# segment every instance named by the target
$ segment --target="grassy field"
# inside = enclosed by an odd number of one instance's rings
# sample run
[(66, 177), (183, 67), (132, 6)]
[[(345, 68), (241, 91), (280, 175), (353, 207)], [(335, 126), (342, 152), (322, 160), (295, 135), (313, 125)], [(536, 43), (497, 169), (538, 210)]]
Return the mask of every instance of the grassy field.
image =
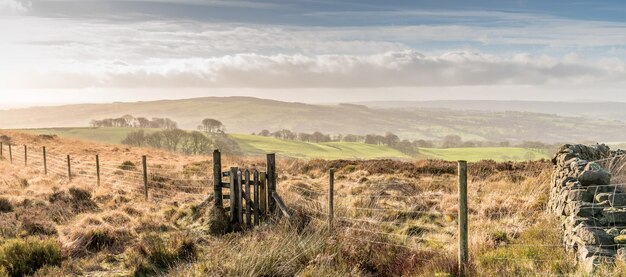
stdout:
[[(462, 159), (472, 162), (481, 160), (512, 161), (536, 160), (549, 157), (548, 153), (523, 148), (509, 147), (461, 148), (440, 149), (432, 148), (420, 148), (418, 155), (413, 157), (386, 146), (382, 146), (359, 143), (339, 142), (317, 143), (310, 143), (277, 139), (270, 137), (265, 137), (241, 134), (234, 134), (230, 136), (238, 143), (245, 154), (252, 155), (274, 152), (286, 156), (302, 158), (343, 159), (378, 159), (382, 158), (405, 159), (439, 159), (452, 161)], [(33, 134), (53, 134), (60, 137), (73, 138), (108, 143), (119, 144), (128, 133), (137, 130), (128, 128), (52, 128), (48, 129), (27, 129), (22, 131)], [(144, 129), (148, 133), (157, 131), (153, 129)]]

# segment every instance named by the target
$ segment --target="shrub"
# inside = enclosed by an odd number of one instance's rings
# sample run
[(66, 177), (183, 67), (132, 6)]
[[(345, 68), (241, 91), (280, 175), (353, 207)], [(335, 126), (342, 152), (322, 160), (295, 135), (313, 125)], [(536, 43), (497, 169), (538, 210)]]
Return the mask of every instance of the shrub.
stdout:
[(0, 213), (8, 213), (13, 211), (13, 206), (9, 200), (3, 197), (1, 197), (0, 200)]
[(54, 266), (60, 265), (63, 259), (61, 249), (57, 242), (52, 240), (26, 239), (28, 240), (13, 239), (5, 242), (0, 248), (0, 266), (3, 267), (9, 276), (19, 276), (32, 275), (39, 269), (47, 265)]
[(129, 171), (133, 171), (137, 170), (137, 168), (135, 164), (133, 162), (129, 161), (125, 161), (119, 166), (118, 167), (119, 169)]

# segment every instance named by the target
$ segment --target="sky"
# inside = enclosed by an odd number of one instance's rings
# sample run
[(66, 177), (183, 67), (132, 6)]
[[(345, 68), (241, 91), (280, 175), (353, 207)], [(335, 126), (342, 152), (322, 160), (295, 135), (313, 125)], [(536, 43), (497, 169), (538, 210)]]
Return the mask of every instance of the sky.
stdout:
[(197, 97), (241, 95), (311, 103), (471, 99), (569, 101), (626, 101), (626, 4), (621, 1), (504, 1), (500, 0), (486, 1), (380, 1), (270, 0), (264, 1), (204, 0), (0, 0), (0, 108), (90, 102), (132, 101)]

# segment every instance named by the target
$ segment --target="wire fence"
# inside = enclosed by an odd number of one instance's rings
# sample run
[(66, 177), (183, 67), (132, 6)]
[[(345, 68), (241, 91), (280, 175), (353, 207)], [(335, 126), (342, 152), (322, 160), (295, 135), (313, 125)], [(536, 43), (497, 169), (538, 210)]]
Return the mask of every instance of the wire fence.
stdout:
[[(429, 236), (419, 230), (399, 230), (393, 226), (400, 218), (420, 219), (426, 217), (438, 219), (450, 218), (454, 220), (459, 216), (459, 212), (411, 205), (424, 196), (420, 190), (407, 194), (383, 192), (376, 194), (363, 194), (359, 192), (332, 190), (324, 187), (308, 186), (292, 186), (287, 188), (303, 201), (299, 204), (308, 206), (310, 213), (303, 215), (317, 224), (328, 225), (336, 232), (343, 234), (342, 238), (373, 244), (417, 250), (422, 243), (454, 244), (459, 238), (459, 232)], [(44, 173), (69, 181), (101, 186), (129, 192), (139, 196), (147, 194), (152, 201), (158, 202), (176, 197), (187, 197), (201, 199), (208, 197), (212, 192), (214, 178), (210, 166), (202, 167), (182, 167), (176, 164), (146, 162), (144, 171), (141, 157), (126, 159), (121, 163), (119, 157), (103, 155), (67, 155), (68, 148), (47, 149), (45, 153), (42, 148), (27, 146), (25, 148), (12, 147), (9, 162), (16, 166), (25, 166), (39, 173)], [(487, 212), (487, 216), (525, 215), (530, 216), (536, 215), (537, 211), (523, 211), (493, 210)], [(562, 248), (564, 244), (506, 244), (505, 247), (523, 247)], [(529, 260), (537, 262), (566, 261), (562, 259), (524, 259), (499, 257), (493, 259), (502, 261)], [(617, 166), (617, 156), (603, 161), (610, 161), (613, 169), (623, 170), (624, 164)], [(526, 174), (536, 175), (545, 173), (547, 169), (525, 170)], [(451, 180), (432, 174), (432, 182), (445, 182)], [(475, 210), (469, 210), (469, 216), (486, 216)], [(5, 143), (1, 149), (6, 161), (8, 148)], [(334, 199), (329, 206), (318, 199)], [(603, 186), (622, 186), (626, 183), (618, 183)]]

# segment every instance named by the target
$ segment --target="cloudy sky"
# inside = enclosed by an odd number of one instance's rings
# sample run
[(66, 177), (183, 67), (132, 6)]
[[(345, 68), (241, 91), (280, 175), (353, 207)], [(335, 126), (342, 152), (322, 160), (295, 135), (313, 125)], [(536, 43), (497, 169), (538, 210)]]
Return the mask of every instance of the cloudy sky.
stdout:
[(284, 100), (318, 103), (381, 100), (480, 99), (509, 99), (587, 101), (626, 101), (626, 5), (617, 1), (505, 1), (499, 0), (477, 1), (375, 1), (275, 0), (259, 1), (211, 0), (0, 0), (0, 108), (63, 103), (127, 101), (204, 96), (246, 95)]

